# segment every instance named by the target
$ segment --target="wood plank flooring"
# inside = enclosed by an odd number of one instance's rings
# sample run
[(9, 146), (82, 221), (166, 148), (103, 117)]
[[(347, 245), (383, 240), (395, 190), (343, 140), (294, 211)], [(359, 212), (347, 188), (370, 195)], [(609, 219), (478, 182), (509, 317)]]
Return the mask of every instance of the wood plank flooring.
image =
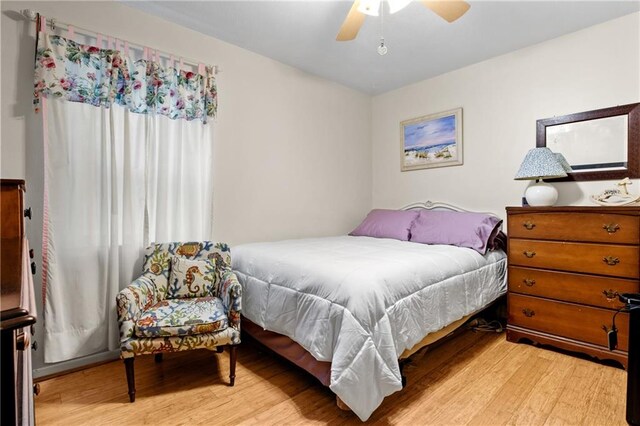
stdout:
[[(334, 395), (308, 374), (271, 354), (263, 352), (251, 344), (242, 343), (239, 352), (235, 387), (228, 387), (228, 353), (218, 354), (204, 350), (165, 355), (163, 363), (155, 363), (152, 356), (136, 358), (136, 403), (129, 403), (123, 362), (116, 361), (41, 382), (41, 393), (36, 398), (36, 420), (38, 425), (152, 424), (157, 425), (202, 424), (286, 425), (291, 424), (362, 424), (355, 415), (337, 408)], [(545, 424), (625, 425), (626, 374), (624, 370), (533, 346), (506, 342), (504, 335), (466, 332), (427, 353), (414, 355), (405, 370), (408, 382), (407, 387), (385, 399), (367, 423), (395, 425), (541, 425)]]

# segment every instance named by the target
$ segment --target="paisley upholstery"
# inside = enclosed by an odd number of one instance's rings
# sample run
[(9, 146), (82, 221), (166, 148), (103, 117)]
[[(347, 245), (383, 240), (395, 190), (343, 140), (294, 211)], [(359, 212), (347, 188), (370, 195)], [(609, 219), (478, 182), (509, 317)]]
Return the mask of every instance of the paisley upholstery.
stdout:
[(232, 327), (228, 327), (220, 332), (191, 335), (182, 337), (176, 336), (153, 338), (147, 338), (131, 339), (121, 344), (121, 358), (126, 359), (141, 355), (162, 353), (165, 352), (175, 352), (196, 349), (202, 349), (215, 350), (220, 346), (240, 344), (240, 331)]
[[(184, 243), (176, 242), (150, 245), (145, 251), (145, 257), (142, 275), (117, 295), (117, 310), (120, 329), (121, 358), (161, 352), (171, 352), (201, 348), (214, 349), (218, 346), (229, 345), (236, 345), (240, 343), (240, 319), (242, 290), (231, 268), (230, 250), (228, 244), (206, 241)], [(213, 280), (206, 297), (168, 299), (168, 282), (171, 260), (173, 256), (193, 260), (210, 260), (214, 267)]]
[[(171, 257), (176, 256), (188, 259), (208, 259), (213, 261), (217, 271), (231, 266), (230, 247), (225, 243), (216, 243), (208, 241), (202, 242), (188, 242), (182, 243), (178, 242), (157, 244), (153, 244), (145, 249), (145, 256), (143, 268), (143, 275), (148, 274), (155, 276), (154, 282), (158, 288), (166, 294), (168, 283)], [(215, 282), (219, 283), (220, 276), (218, 273)], [(217, 290), (213, 292), (217, 295)]]
[[(120, 331), (120, 349), (126, 372), (129, 399), (133, 404), (136, 396), (134, 366), (135, 356), (155, 354), (156, 361), (162, 361), (162, 353), (201, 349), (222, 351), (224, 346), (229, 352), (230, 371), (229, 378), (230, 387), (234, 385), (237, 354), (237, 348), (241, 341), (240, 322), (242, 288), (231, 268), (230, 250), (227, 244), (206, 241), (201, 242), (153, 244), (146, 248), (142, 275), (119, 293), (116, 297), (118, 319)], [(180, 285), (184, 285), (187, 291), (180, 291)], [(172, 266), (177, 269), (171, 273)]]
[(229, 323), (228, 318), (223, 306), (221, 299), (210, 297), (198, 298), (168, 299), (158, 302), (143, 313), (136, 323), (135, 328), (135, 335), (141, 337), (182, 336), (215, 332), (227, 328)]

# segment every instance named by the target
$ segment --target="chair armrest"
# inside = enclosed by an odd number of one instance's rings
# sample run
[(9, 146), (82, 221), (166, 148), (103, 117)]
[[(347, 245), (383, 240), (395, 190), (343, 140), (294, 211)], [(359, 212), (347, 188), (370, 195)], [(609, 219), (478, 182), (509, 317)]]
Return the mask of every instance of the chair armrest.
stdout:
[(128, 286), (119, 292), (116, 297), (118, 321), (120, 330), (120, 337), (122, 343), (133, 337), (135, 324), (145, 310), (164, 299), (164, 295), (156, 286), (153, 275), (149, 274), (144, 274)]
[(225, 268), (221, 273), (220, 297), (224, 307), (228, 314), (230, 325), (240, 331), (241, 298), (242, 294), (242, 288), (234, 272), (229, 268)]

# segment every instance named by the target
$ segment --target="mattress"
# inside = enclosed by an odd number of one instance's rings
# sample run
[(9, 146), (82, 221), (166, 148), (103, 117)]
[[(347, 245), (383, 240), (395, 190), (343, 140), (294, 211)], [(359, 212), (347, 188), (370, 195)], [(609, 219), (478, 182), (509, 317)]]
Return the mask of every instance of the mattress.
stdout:
[(233, 247), (232, 265), (243, 288), (243, 315), (265, 329), (288, 336), (307, 350), (318, 361), (332, 362), (330, 387), (363, 421), (369, 418), (385, 397), (402, 388), (398, 359), (404, 350), (411, 348), (428, 334), (485, 307), (506, 291), (506, 255), (500, 250), (482, 255), (471, 249), (440, 245), (430, 245), (387, 239), (364, 237), (341, 236), (334, 237), (247, 244)]

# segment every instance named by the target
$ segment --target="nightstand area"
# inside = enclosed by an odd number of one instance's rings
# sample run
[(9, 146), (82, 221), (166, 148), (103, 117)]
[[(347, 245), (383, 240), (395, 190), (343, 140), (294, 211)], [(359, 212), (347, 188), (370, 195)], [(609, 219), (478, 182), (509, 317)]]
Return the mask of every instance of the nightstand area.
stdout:
[(508, 256), (508, 313), (507, 340), (514, 342), (524, 339), (590, 355), (599, 359), (616, 360), (626, 368), (629, 330), (629, 314), (619, 313), (616, 318), (618, 345), (612, 352), (608, 348), (608, 333), (613, 326), (613, 314), (624, 305), (618, 300), (619, 293), (640, 292), (640, 207), (507, 207)]

